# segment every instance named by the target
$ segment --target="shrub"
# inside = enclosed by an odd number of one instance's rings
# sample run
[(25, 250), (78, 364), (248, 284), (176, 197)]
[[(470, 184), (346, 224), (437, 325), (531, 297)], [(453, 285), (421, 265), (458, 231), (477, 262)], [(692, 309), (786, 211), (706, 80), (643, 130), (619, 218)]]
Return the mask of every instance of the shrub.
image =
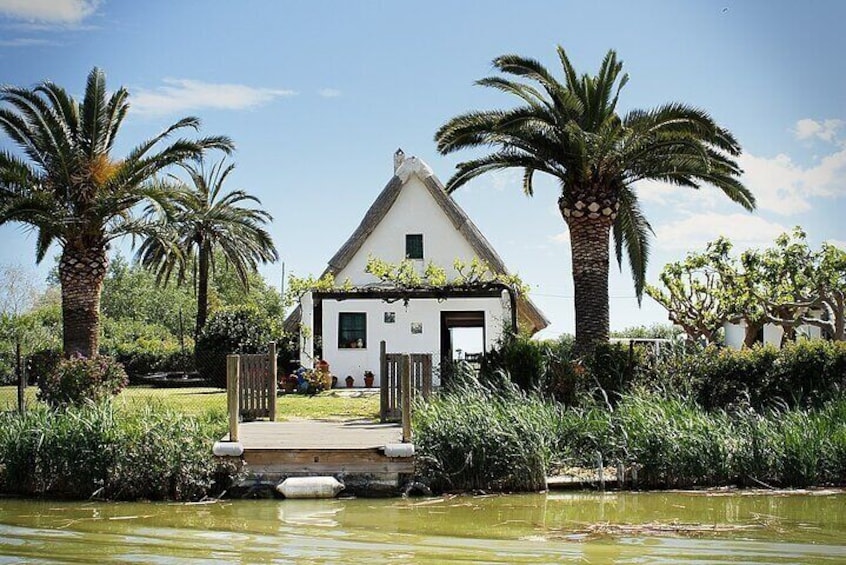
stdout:
[(211, 316), (198, 338), (195, 349), (196, 363), (200, 376), (207, 378), (216, 386), (226, 388), (226, 356), (230, 354), (244, 354), (257, 353), (265, 350), (271, 338), (271, 326), (267, 318), (259, 313), (255, 308), (244, 307), (219, 311)]
[(185, 354), (179, 341), (165, 326), (137, 321), (122, 320), (118, 321), (107, 319), (104, 323), (104, 338), (101, 344), (100, 353), (112, 356), (122, 363), (131, 380), (132, 378), (157, 372), (188, 371), (193, 369), (193, 339), (185, 338)]
[(483, 380), (497, 379), (497, 373), (504, 373), (523, 390), (534, 390), (538, 388), (545, 370), (546, 351), (547, 347), (544, 342), (532, 340), (530, 336), (519, 334), (506, 334), (496, 348), (485, 355), (482, 364), (480, 374)]
[(53, 372), (39, 380), (38, 398), (53, 406), (61, 406), (71, 404), (80, 404), (87, 400), (96, 402), (118, 394), (128, 383), (127, 375), (121, 364), (106, 356), (98, 356), (86, 358), (79, 355), (60, 361)]
[(780, 350), (768, 345), (739, 350), (708, 347), (696, 353), (669, 358), (657, 365), (654, 381), (662, 388), (691, 393), (702, 406), (711, 409), (729, 407), (748, 403), (758, 410), (783, 402), (790, 406), (819, 406), (827, 399), (835, 397), (846, 388), (846, 343), (817, 340), (803, 340), (787, 345)]
[(61, 351), (57, 349), (42, 349), (31, 354), (28, 358), (28, 376), (30, 384), (38, 383), (49, 375), (54, 372), (62, 357)]

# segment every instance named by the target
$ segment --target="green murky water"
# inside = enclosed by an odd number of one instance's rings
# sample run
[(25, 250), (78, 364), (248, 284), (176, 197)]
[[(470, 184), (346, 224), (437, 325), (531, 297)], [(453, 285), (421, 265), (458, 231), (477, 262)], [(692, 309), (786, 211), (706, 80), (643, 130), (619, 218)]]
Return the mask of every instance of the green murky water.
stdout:
[(846, 563), (846, 494), (825, 492), (816, 494), (586, 493), (421, 499), (298, 501), (228, 501), (210, 504), (64, 503), (0, 499), (0, 563), (433, 563), (456, 562), (512, 563)]

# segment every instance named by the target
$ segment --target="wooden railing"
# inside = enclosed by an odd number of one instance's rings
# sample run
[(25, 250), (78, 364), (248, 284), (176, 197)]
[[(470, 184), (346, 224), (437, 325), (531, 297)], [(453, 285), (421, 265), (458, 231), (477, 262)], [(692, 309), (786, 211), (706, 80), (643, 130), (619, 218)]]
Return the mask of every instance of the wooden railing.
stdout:
[(432, 354), (409, 354), (387, 353), (384, 340), (380, 345), (380, 419), (384, 422), (390, 420), (401, 420), (403, 424), (403, 435), (404, 441), (410, 441), (410, 428), (411, 404), (414, 394), (421, 394), (424, 399), (430, 398), (432, 388)]
[(242, 420), (251, 420), (259, 418), (267, 418), (272, 421), (276, 419), (277, 377), (276, 344), (270, 343), (267, 354), (235, 355), (227, 355), (227, 398), (229, 421), (230, 441), (238, 441), (238, 422)]

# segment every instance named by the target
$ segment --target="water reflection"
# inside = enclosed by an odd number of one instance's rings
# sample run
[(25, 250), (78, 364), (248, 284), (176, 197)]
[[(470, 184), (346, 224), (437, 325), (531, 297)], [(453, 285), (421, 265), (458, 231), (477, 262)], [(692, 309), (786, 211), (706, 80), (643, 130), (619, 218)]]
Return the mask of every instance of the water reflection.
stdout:
[(230, 501), (197, 505), (176, 504), (72, 503), (0, 500), (0, 563), (66, 563), (71, 562), (142, 563), (357, 563), (390, 562), (438, 563), (459, 561), (501, 563), (542, 563), (565, 562), (608, 563), (846, 563), (846, 495), (837, 493), (774, 495), (679, 493), (662, 493), (554, 493), (546, 495), (494, 496), (395, 500), (352, 500)]

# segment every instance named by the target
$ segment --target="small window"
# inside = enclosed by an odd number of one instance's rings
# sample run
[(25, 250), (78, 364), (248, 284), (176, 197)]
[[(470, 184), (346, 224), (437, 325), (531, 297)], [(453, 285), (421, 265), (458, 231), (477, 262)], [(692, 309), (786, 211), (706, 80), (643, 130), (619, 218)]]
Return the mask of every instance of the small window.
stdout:
[(423, 250), (423, 234), (406, 234), (406, 258), (411, 259), (424, 259)]
[(342, 349), (347, 348), (366, 348), (366, 313), (339, 313), (338, 347)]

